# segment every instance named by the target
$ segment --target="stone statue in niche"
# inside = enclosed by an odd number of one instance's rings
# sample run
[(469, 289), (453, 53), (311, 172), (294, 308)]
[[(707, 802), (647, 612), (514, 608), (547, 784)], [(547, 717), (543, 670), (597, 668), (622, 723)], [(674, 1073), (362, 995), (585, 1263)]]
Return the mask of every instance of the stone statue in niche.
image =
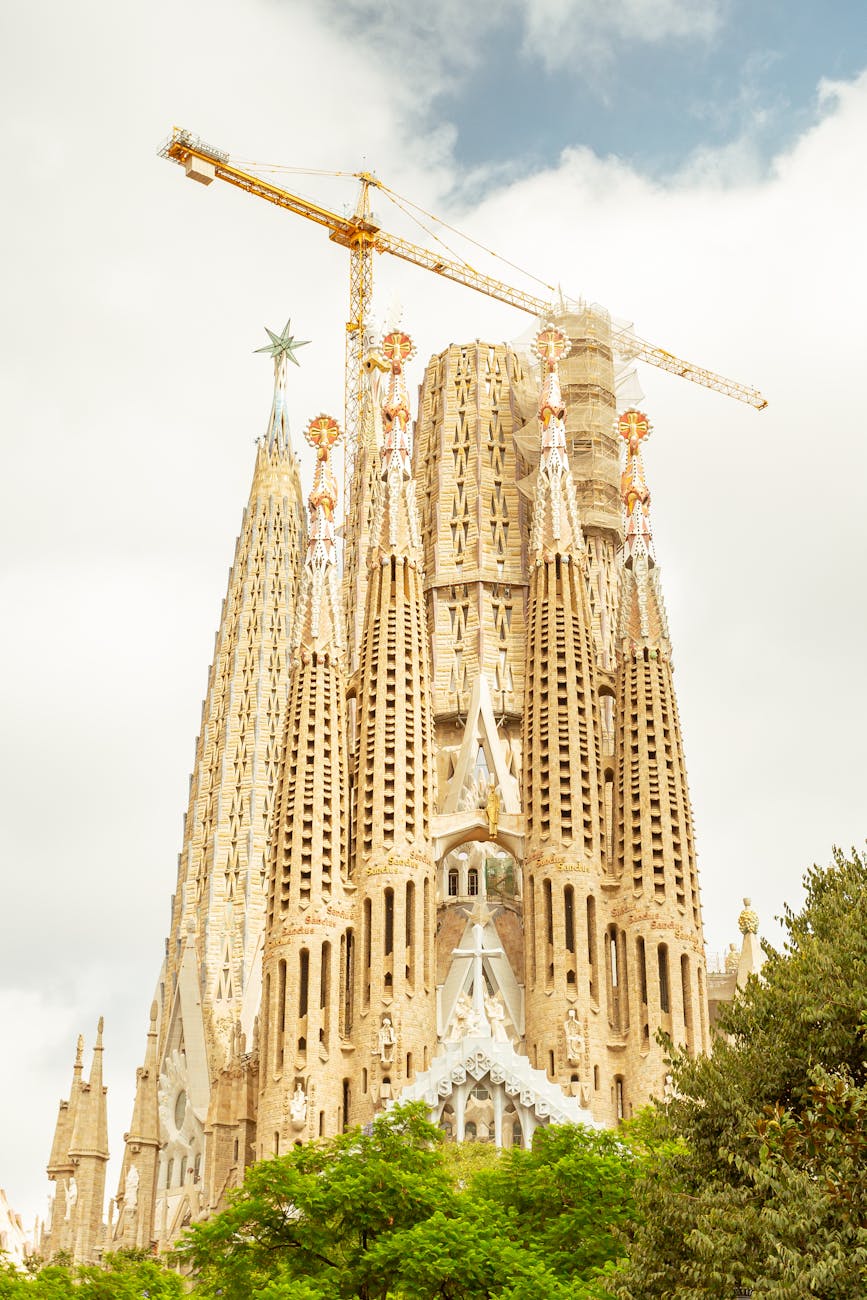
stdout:
[(390, 1016), (386, 1014), (383, 1018), (378, 1034), (378, 1043), (380, 1063), (383, 1067), (393, 1065), (394, 1051), (397, 1039), (395, 1030)]
[(78, 1194), (76, 1179), (73, 1175), (69, 1180), (65, 1190), (65, 1198), (66, 1202), (65, 1213), (65, 1220), (68, 1221), (77, 1202)]
[(293, 1128), (300, 1129), (304, 1127), (307, 1117), (308, 1100), (302, 1082), (298, 1079), (295, 1089), (289, 1102), (289, 1116)]
[(135, 1164), (131, 1162), (126, 1176), (124, 1188), (124, 1200), (125, 1208), (130, 1212), (135, 1211), (137, 1205), (140, 1176)]
[(492, 1039), (496, 1042), (509, 1042), (505, 1024), (505, 1009), (502, 1002), (502, 994), (498, 993), (494, 996), (485, 995), (485, 1010), (490, 1026)]
[(568, 1064), (581, 1064), (584, 1047), (584, 1037), (581, 1024), (578, 1019), (574, 1008), (570, 1008), (564, 1023), (564, 1031)]

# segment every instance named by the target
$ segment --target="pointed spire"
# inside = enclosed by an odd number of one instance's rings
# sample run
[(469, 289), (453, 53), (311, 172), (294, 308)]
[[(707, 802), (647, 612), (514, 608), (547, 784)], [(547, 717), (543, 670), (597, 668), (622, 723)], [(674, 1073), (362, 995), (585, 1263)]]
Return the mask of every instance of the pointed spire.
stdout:
[(650, 435), (652, 427), (646, 415), (636, 409), (629, 409), (618, 418), (617, 428), (626, 445), (625, 463), (621, 477), (621, 496), (624, 514), (624, 543), (623, 562), (625, 578), (620, 609), (620, 639), (635, 646), (642, 643), (667, 656), (670, 650), (667, 619), (653, 543), (650, 516), (651, 495), (646, 481), (641, 444)]
[(69, 1165), (69, 1150), (77, 1112), (82, 1079), (84, 1040), (80, 1034), (77, 1039), (72, 1078), (68, 1100), (60, 1100), (58, 1114), (47, 1170), (50, 1176)]
[(293, 642), (293, 649), (320, 654), (327, 653), (329, 648), (338, 653), (343, 651), (344, 641), (338, 599), (335, 513), (338, 497), (338, 487), (331, 461), (331, 451), (342, 435), (337, 421), (329, 415), (321, 414), (309, 421), (304, 437), (316, 451), (316, 464), (312, 489), (308, 498), (309, 514), (309, 538), (298, 603)]
[(621, 494), (625, 515), (625, 546), (624, 565), (630, 568), (639, 555), (644, 555), (650, 568), (656, 563), (650, 521), (650, 506), (651, 496), (645, 477), (641, 447), (642, 441), (650, 436), (652, 427), (646, 415), (634, 409), (629, 409), (621, 415), (618, 421), (618, 430), (626, 445), (625, 465), (621, 478)]
[(538, 406), (541, 446), (540, 468), (537, 483), (531, 547), (537, 563), (547, 555), (583, 552), (585, 546), (577, 508), (577, 498), (568, 457), (564, 406), (561, 391), (558, 365), (570, 352), (571, 344), (567, 334), (551, 323), (538, 332), (531, 349), (543, 365), (543, 381)]
[(268, 428), (265, 437), (265, 446), (268, 451), (287, 452), (291, 447), (286, 395), (288, 367), (290, 360), (296, 367), (300, 364), (295, 354), (299, 348), (308, 344), (310, 340), (297, 340), (290, 334), (291, 320), (288, 320), (282, 332), (278, 334), (265, 327), (271, 342), (255, 351), (259, 353), (267, 353), (274, 358), (274, 394)]
[(384, 486), (377, 504), (371, 557), (374, 563), (385, 556), (406, 552), (414, 564), (419, 557), (421, 540), (412, 474), (412, 437), (408, 394), (403, 366), (415, 353), (410, 335), (395, 329), (383, 338), (381, 351), (391, 370), (383, 410), (383, 435), (380, 477)]
[(100, 1016), (89, 1079), (81, 1086), (79, 1103), (70, 1144), (70, 1156), (94, 1155), (108, 1160), (106, 1093), (103, 1083), (103, 1037), (104, 1019)]
[(128, 1144), (159, 1144), (159, 1124), (157, 1100), (158, 1082), (158, 1071), (157, 1048), (158, 1032), (157, 1027), (158, 1007), (155, 1000), (151, 1006), (144, 1065), (137, 1070), (137, 1082), (131, 1126), (126, 1140)]

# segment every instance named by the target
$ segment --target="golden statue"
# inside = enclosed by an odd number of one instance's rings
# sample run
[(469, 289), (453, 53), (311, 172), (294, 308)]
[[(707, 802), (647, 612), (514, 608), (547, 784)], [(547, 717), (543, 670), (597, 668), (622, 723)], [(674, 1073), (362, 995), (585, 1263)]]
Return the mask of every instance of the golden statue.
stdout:
[(497, 837), (501, 802), (499, 792), (493, 778), (491, 778), (487, 794), (485, 809), (488, 822), (489, 835), (492, 840)]

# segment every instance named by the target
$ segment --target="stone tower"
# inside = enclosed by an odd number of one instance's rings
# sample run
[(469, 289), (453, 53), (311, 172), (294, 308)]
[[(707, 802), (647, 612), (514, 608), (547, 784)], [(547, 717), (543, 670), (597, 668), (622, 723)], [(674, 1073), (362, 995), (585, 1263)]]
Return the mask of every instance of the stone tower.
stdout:
[(659, 1090), (661, 1064), (655, 1036), (660, 1028), (693, 1053), (708, 1050), (706, 970), (693, 827), (680, 725), (672, 675), (671, 644), (650, 526), (650, 500), (640, 448), (651, 430), (647, 418), (631, 409), (622, 415), (618, 425), (627, 448), (622, 483), (626, 533), (622, 572), (616, 700), (616, 801), (613, 868), (618, 886), (606, 938), (610, 1033), (624, 1042), (629, 1067), (618, 1081), (619, 1092), (634, 1098)]
[(341, 1039), (347, 1016), (348, 922), (349, 758), (347, 749), (345, 647), (339, 593), (335, 529), (337, 485), (331, 464), (331, 450), (338, 437), (338, 425), (324, 414), (311, 421), (305, 434), (318, 455), (309, 503), (310, 532), (296, 615), (282, 767), (274, 825), (264, 952), (264, 978), (260, 1025), (260, 1087), (258, 1103), (258, 1156), (278, 1154), (294, 1142), (339, 1132), (347, 1102)]
[(262, 954), (272, 820), (279, 780), (289, 668), (291, 624), (306, 537), (301, 484), (289, 429), (287, 389), (288, 370), (300, 345), (287, 327), (263, 348), (274, 360), (274, 391), (266, 432), (257, 445), (252, 483), (223, 603), (198, 738), (158, 1000), (159, 1022), (157, 1065), (160, 1147), (154, 1203), (153, 1238), (162, 1243), (173, 1241), (184, 1224), (212, 1207), (215, 1191), (242, 1179), (244, 1165), (252, 1156), (252, 1142), (242, 1143), (235, 1161), (235, 1111), (244, 1111), (252, 1128), (255, 1108), (235, 1078), (231, 1122), (226, 1123), (226, 1069), (238, 1055), (239, 1034), (251, 1045), (261, 996)]
[(351, 1039), (355, 1047), (355, 1107), (347, 1078), (343, 1114), (366, 1121), (426, 1064), (436, 1035), (435, 993), (431, 954), (434, 920), (434, 868), (430, 837), (434, 798), (434, 739), (430, 695), (429, 649), (421, 558), (421, 538), (412, 468), (412, 441), (404, 365), (413, 352), (410, 338), (396, 330), (384, 338), (382, 350), (391, 371), (384, 405), (380, 479), (367, 559), (368, 575), (357, 689), (358, 721), (349, 874), (357, 893), (355, 933), (358, 937)]
[(569, 458), (558, 367), (571, 345), (561, 329), (550, 326), (539, 334), (535, 345), (545, 373), (537, 412), (541, 450), (531, 535), (523, 758), (523, 807), (526, 831), (524, 934), (527, 1043), (531, 1059), (564, 1085), (573, 1073), (562, 1037), (568, 1011), (579, 1012), (588, 1033), (587, 1012), (599, 990), (592, 952), (578, 941), (595, 928), (598, 895), (604, 878), (603, 843), (601, 727), (596, 662), (588, 589), (589, 567)]

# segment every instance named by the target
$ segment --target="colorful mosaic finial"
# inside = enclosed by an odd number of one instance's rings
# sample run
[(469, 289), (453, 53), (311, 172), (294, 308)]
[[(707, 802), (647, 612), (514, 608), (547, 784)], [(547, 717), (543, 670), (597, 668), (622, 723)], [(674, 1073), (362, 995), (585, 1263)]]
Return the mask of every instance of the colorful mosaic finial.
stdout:
[(341, 435), (337, 421), (329, 415), (320, 414), (309, 421), (304, 435), (309, 444), (316, 449), (316, 465), (313, 484), (309, 497), (310, 528), (308, 548), (308, 561), (321, 547), (324, 560), (336, 563), (334, 518), (338, 495), (338, 487), (331, 463), (331, 452)]
[(641, 447), (642, 441), (651, 435), (651, 426), (647, 416), (635, 409), (629, 409), (618, 418), (618, 431), (626, 445), (626, 458), (621, 480), (621, 493), (625, 514), (625, 532), (626, 564), (630, 564), (640, 554), (644, 554), (651, 565), (655, 562), (649, 511), (651, 495), (645, 479)]
[(546, 552), (566, 553), (571, 550), (581, 551), (585, 546), (577, 510), (577, 501), (568, 456), (564, 405), (561, 392), (558, 365), (571, 351), (571, 341), (561, 328), (548, 324), (538, 331), (530, 350), (542, 363), (544, 372), (538, 407), (541, 443), (540, 470), (533, 530), (533, 548), (537, 553)]
[(316, 462), (312, 488), (308, 498), (309, 508), (309, 540), (296, 613), (293, 648), (304, 662), (310, 654), (330, 654), (343, 651), (343, 640), (337, 588), (337, 558), (335, 513), (338, 497), (338, 487), (331, 461), (331, 453), (342, 434), (336, 420), (323, 412), (309, 421), (304, 433), (305, 440), (316, 450)]
[(388, 388), (383, 408), (384, 436), (382, 452), (384, 466), (391, 467), (397, 457), (404, 477), (409, 477), (411, 472), (411, 435), (409, 430), (410, 414), (408, 396), (403, 368), (416, 352), (410, 335), (398, 330), (386, 334), (382, 340), (381, 353), (390, 368)]
[(368, 565), (380, 562), (387, 556), (406, 549), (413, 565), (417, 563), (420, 550), (420, 532), (412, 478), (412, 434), (409, 402), (403, 366), (415, 353), (412, 337), (397, 328), (386, 333), (382, 340), (380, 354), (389, 372), (387, 391), (382, 407), (383, 434), (381, 448), (380, 478), (383, 489), (379, 492), (371, 534), (374, 540), (368, 555)]

